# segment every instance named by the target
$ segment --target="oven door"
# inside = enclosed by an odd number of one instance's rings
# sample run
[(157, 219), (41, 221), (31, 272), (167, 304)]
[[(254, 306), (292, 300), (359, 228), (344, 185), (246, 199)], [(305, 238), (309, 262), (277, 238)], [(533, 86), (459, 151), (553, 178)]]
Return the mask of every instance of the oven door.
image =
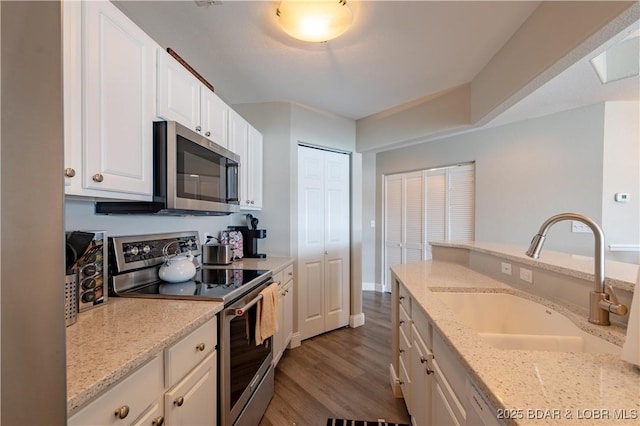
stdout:
[[(243, 410), (262, 381), (272, 362), (272, 338), (268, 338), (261, 345), (256, 345), (255, 336), (255, 323), (257, 316), (257, 302), (260, 292), (273, 281), (269, 280), (223, 310), (220, 325), (220, 338), (222, 344), (220, 362), (219, 388), (221, 425), (232, 425)], [(242, 309), (242, 315), (238, 310)]]

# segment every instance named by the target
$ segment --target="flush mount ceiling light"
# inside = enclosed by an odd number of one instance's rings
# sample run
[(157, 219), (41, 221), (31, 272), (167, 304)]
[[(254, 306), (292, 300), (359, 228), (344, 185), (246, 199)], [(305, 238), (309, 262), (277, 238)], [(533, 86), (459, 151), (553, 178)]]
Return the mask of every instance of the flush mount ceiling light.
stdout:
[(286, 33), (297, 39), (310, 42), (324, 42), (335, 38), (345, 32), (352, 23), (352, 13), (344, 0), (292, 0), (290, 1), (282, 1), (276, 11), (280, 25)]

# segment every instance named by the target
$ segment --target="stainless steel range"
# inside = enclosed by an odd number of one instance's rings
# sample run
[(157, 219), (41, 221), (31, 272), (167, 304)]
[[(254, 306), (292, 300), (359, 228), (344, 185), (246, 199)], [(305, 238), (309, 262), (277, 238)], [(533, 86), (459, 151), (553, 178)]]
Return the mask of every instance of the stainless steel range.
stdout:
[[(272, 282), (271, 272), (266, 270), (226, 269), (200, 264), (200, 239), (197, 231), (174, 233), (115, 237), (109, 238), (110, 260), (109, 290), (113, 296), (217, 301), (225, 303), (218, 322), (219, 359), (218, 364), (218, 424), (226, 426), (237, 425), (254, 425), (258, 424), (273, 394), (274, 378), (272, 363), (272, 338), (268, 338), (261, 345), (256, 345), (254, 333), (258, 302), (261, 298), (260, 292)], [(190, 253), (195, 256), (196, 274), (191, 280), (178, 283), (163, 282), (157, 274), (165, 259), (166, 249), (169, 245), (174, 254)]]

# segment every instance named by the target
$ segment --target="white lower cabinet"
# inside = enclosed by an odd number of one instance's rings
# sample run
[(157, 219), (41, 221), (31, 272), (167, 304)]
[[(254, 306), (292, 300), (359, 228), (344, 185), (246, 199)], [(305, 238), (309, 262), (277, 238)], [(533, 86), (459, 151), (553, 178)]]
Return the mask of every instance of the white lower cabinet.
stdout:
[(273, 365), (276, 366), (290, 342), (293, 334), (293, 282), (294, 278), (293, 269), (293, 265), (291, 264), (281, 271), (273, 275), (274, 282), (279, 282), (278, 326), (278, 330), (273, 338)]
[(216, 401), (217, 376), (216, 351), (212, 351), (204, 361), (173, 388), (165, 393), (164, 403), (165, 407), (165, 425), (215, 425), (217, 416)]
[(74, 426), (99, 425), (141, 425), (151, 426), (174, 425), (215, 425), (217, 420), (217, 318), (212, 318), (158, 355), (146, 364), (130, 374), (68, 419), (68, 425)]
[(496, 411), (472, 383), (459, 359), (402, 284), (395, 281), (393, 290), (396, 296), (394, 307), (396, 326), (394, 330), (394, 342), (397, 342), (397, 354), (394, 355), (395, 375), (410, 415), (413, 426), (466, 425), (497, 425), (501, 424), (496, 417)]
[(162, 399), (158, 399), (145, 413), (132, 424), (134, 426), (162, 426), (165, 424), (164, 411), (164, 403)]

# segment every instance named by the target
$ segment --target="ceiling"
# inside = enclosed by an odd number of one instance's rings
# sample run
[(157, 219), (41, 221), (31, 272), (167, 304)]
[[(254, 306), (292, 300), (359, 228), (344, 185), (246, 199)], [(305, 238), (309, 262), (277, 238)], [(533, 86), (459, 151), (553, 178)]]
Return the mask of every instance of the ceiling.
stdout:
[[(230, 104), (288, 101), (327, 111), (356, 120), (468, 83), (491, 59), (537, 7), (538, 1), (348, 1), (354, 13), (354, 25), (339, 38), (325, 43), (308, 43), (292, 39), (278, 27), (275, 10), (280, 2), (224, 0), (211, 3), (204, 1), (116, 1), (116, 4), (164, 48), (170, 47), (215, 86), (216, 93)], [(572, 108), (608, 99), (630, 98), (638, 99), (638, 77), (602, 86), (585, 58), (492, 121), (494, 125), (555, 111), (549, 110)]]

